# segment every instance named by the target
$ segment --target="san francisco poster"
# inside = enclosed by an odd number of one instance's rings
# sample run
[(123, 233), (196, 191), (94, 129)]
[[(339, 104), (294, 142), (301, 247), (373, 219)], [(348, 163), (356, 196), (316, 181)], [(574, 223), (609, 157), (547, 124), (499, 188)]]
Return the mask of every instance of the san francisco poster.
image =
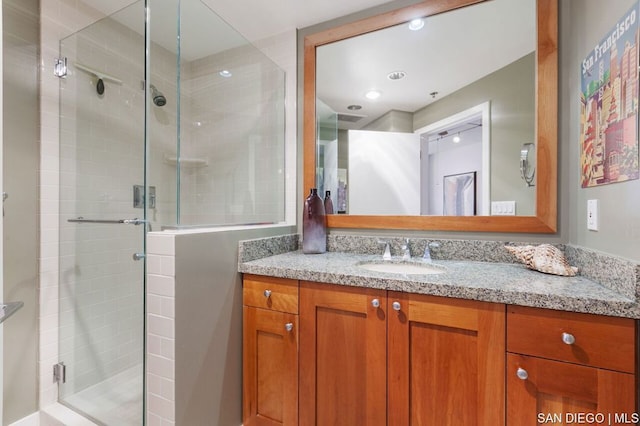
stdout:
[(582, 62), (581, 77), (581, 129), (580, 133), (581, 151), (581, 184), (583, 188), (630, 180), (639, 178), (637, 118), (638, 105), (638, 1), (634, 6), (627, 12), (594, 48)]

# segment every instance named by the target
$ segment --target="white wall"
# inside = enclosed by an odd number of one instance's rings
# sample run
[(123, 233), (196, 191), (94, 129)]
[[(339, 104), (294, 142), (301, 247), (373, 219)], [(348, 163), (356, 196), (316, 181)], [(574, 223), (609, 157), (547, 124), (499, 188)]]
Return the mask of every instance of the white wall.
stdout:
[(37, 325), (38, 311), (37, 288), (37, 198), (38, 130), (34, 125), (38, 120), (39, 111), (38, 102), (37, 72), (39, 39), (38, 20), (39, 9), (37, 0), (4, 0), (2, 5), (3, 61), (3, 80), (2, 95), (4, 103), (3, 115), (2, 190), (10, 195), (3, 205), (3, 277), (4, 283), (3, 302), (23, 301), (25, 305), (13, 317), (2, 325), (4, 334), (3, 369), (3, 424), (9, 424), (37, 410), (37, 358), (38, 346)]

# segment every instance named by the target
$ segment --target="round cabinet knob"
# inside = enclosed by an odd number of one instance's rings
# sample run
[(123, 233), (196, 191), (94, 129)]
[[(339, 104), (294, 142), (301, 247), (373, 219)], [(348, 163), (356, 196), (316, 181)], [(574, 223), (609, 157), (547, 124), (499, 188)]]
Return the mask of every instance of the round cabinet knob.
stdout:
[(568, 345), (572, 345), (574, 344), (576, 339), (575, 338), (572, 334), (564, 332), (562, 334), (562, 342)]
[(285, 325), (285, 330), (289, 332), (291, 332), (293, 329), (293, 323), (288, 323), (286, 324)]
[(379, 299), (373, 299), (371, 303), (374, 308), (378, 308), (380, 307), (380, 303)]
[(521, 368), (518, 368), (517, 373), (517, 377), (522, 380), (527, 380), (528, 378), (528, 373), (525, 369)]
[(269, 298), (271, 295), (272, 291), (270, 290), (265, 290), (264, 293), (263, 292), (265, 298)]
[(396, 301), (392, 303), (392, 308), (396, 311), (400, 311), (401, 309), (401, 304), (398, 302)]

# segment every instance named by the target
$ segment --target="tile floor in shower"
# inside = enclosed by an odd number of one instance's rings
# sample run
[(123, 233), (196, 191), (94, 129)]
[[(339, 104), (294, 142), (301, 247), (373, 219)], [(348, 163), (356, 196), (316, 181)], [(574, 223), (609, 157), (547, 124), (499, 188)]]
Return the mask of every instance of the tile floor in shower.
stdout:
[(105, 425), (114, 426), (138, 426), (142, 423), (143, 397), (142, 391), (143, 383), (142, 365), (129, 369), (95, 385), (67, 397), (64, 401), (65, 405)]

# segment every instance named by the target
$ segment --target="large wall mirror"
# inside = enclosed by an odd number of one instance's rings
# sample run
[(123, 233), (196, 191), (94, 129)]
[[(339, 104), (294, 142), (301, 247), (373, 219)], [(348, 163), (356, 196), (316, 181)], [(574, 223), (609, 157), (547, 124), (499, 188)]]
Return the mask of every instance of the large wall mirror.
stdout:
[(429, 1), (306, 36), (304, 47), (304, 191), (314, 187), (331, 192), (335, 212), (328, 217), (329, 228), (409, 229), (463, 231), (552, 233), (557, 229), (557, 0), (455, 0), (446, 2)]

